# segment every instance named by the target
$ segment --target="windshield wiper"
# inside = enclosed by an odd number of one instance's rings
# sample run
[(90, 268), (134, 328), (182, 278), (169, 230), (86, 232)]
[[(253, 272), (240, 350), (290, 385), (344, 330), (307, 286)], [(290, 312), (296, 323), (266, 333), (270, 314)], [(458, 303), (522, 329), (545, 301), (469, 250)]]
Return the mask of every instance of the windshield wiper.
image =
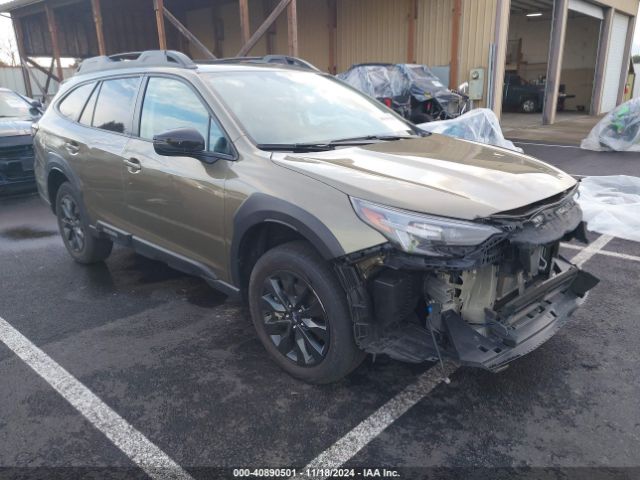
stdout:
[(334, 145), (327, 143), (298, 143), (288, 144), (284, 143), (280, 144), (257, 144), (257, 147), (262, 150), (273, 151), (281, 151), (304, 152), (321, 152), (335, 149)]
[(275, 151), (310, 152), (318, 152), (332, 150), (340, 146), (351, 146), (366, 145), (376, 141), (392, 141), (404, 139), (419, 138), (419, 135), (370, 135), (366, 136), (333, 140), (328, 142), (315, 143), (271, 144), (258, 144), (257, 147), (262, 150)]
[(330, 145), (358, 144), (361, 144), (372, 140), (387, 141), (393, 141), (403, 139), (417, 138), (413, 135), (369, 135), (367, 136), (355, 137), (351, 138), (339, 139), (329, 142)]

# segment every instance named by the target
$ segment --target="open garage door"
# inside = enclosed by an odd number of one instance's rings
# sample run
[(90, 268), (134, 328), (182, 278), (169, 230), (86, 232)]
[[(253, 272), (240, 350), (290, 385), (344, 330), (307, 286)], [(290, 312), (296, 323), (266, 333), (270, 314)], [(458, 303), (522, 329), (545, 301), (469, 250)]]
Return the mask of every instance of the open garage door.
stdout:
[(615, 13), (613, 21), (610, 41), (610, 45), (607, 57), (607, 62), (605, 70), (605, 75), (603, 95), (601, 105), (601, 111), (604, 113), (609, 111), (616, 107), (625, 53), (625, 47), (628, 27), (629, 25), (629, 17), (619, 13)]

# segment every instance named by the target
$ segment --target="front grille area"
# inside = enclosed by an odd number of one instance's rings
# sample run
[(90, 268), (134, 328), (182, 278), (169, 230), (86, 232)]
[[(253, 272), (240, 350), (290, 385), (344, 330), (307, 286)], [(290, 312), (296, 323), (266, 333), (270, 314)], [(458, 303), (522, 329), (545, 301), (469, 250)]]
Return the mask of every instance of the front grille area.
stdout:
[(33, 149), (32, 145), (26, 145), (4, 146), (0, 147), (0, 162), (5, 161), (15, 160), (32, 159), (34, 155)]
[(24, 181), (30, 181), (34, 176), (34, 152), (32, 144), (24, 144), (22, 145), (0, 146), (0, 184)]

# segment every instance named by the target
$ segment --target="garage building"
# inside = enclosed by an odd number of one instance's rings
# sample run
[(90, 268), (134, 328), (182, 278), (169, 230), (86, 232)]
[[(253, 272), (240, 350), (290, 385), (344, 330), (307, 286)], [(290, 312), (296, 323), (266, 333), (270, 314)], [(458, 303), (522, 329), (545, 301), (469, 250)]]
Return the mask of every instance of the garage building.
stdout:
[(52, 57), (49, 74), (54, 77), (62, 76), (59, 57), (87, 58), (94, 55), (162, 48), (185, 51), (195, 58), (229, 57), (243, 55), (287, 54), (302, 57), (323, 70), (333, 73), (344, 71), (353, 64), (367, 62), (422, 63), (436, 68), (452, 88), (468, 80), (476, 106), (488, 106), (501, 113), (505, 78), (516, 79), (539, 91), (538, 100), (522, 105), (525, 98), (518, 94), (519, 103), (506, 107), (543, 109), (542, 122), (554, 123), (560, 95), (560, 107), (597, 114), (612, 110), (623, 98), (632, 40), (639, 0), (429, 0), (15, 0), (0, 7), (13, 18), (21, 57), (26, 64), (34, 65), (32, 57)]

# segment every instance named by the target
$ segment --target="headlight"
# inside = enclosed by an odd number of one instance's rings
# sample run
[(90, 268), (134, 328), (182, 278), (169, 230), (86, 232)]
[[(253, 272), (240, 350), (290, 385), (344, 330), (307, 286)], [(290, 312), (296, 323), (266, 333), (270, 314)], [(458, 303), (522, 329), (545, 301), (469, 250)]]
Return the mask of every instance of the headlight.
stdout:
[(351, 198), (352, 204), (359, 218), (385, 236), (391, 242), (404, 251), (410, 253), (441, 257), (455, 255), (455, 250), (447, 247), (460, 247), (461, 253), (465, 251), (465, 247), (474, 247), (482, 243), (493, 235), (503, 233), (498, 229), (490, 226), (477, 223), (440, 217), (425, 215), (383, 206), (356, 198)]

